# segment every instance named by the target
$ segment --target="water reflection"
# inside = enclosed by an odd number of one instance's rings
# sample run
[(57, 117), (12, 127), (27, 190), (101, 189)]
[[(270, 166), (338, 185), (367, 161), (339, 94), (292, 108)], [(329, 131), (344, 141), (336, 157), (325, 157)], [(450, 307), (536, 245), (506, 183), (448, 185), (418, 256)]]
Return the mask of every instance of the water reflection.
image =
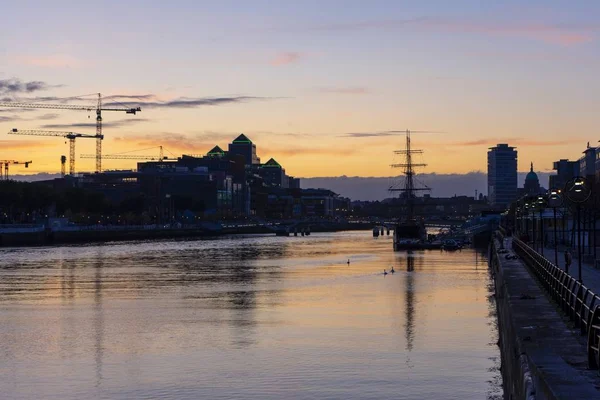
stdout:
[(102, 373), (104, 349), (103, 347), (104, 335), (104, 321), (103, 298), (102, 289), (103, 291), (103, 261), (104, 259), (103, 248), (101, 245), (98, 249), (98, 253), (94, 265), (94, 314), (93, 323), (95, 335), (95, 364), (96, 386), (100, 386), (101, 382), (103, 378)]
[(415, 259), (411, 251), (407, 253), (406, 262), (406, 268), (407, 274), (405, 275), (406, 279), (405, 287), (406, 319), (405, 328), (406, 326), (406, 348), (409, 352), (413, 350), (414, 330), (414, 316), (415, 312), (414, 297), (414, 275), (413, 275)]
[[(6, 362), (0, 365), (0, 390), (6, 398), (33, 398), (21, 382), (30, 382), (30, 388), (44, 398), (232, 398), (262, 399), (295, 398), (389, 398), (396, 397), (446, 399), (448, 391), (463, 399), (485, 397), (495, 352), (488, 345), (490, 326), (487, 300), (475, 296), (485, 285), (484, 273), (474, 273), (472, 263), (484, 265), (471, 251), (449, 254), (434, 252), (395, 253), (386, 239), (375, 242), (361, 232), (294, 238), (256, 237), (203, 241), (137, 243), (21, 250), (0, 259), (0, 348)], [(393, 265), (397, 272), (382, 279), (380, 271)], [(59, 371), (70, 378), (46, 384)], [(465, 327), (464, 332), (452, 328), (458, 324)]]

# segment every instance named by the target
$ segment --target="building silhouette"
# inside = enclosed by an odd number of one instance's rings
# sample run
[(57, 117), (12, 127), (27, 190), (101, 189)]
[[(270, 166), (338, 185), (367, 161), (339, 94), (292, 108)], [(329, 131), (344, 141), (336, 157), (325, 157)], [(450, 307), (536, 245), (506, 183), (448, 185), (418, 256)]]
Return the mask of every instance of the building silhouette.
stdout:
[(579, 161), (571, 161), (567, 159), (561, 159), (553, 163), (553, 169), (557, 174), (549, 176), (549, 189), (563, 189), (568, 181), (573, 178), (579, 175)]
[(511, 147), (507, 144), (498, 144), (497, 146), (489, 149), (488, 154), (488, 200), (491, 205), (497, 207), (506, 207), (517, 198), (517, 152), (514, 147)]
[(540, 194), (541, 190), (539, 179), (537, 175), (533, 169), (533, 162), (531, 165), (530, 172), (526, 176), (524, 186), (524, 191), (526, 195), (536, 195)]
[(244, 156), (246, 165), (260, 165), (260, 159), (257, 155), (256, 146), (247, 136), (242, 133), (235, 139), (229, 145), (228, 149), (229, 149), (228, 153), (231, 155), (240, 155)]

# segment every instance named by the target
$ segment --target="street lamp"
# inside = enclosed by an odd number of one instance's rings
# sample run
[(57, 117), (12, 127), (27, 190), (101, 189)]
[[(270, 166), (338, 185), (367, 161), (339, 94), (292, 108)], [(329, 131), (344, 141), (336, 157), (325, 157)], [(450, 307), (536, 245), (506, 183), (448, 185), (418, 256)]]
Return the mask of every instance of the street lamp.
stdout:
[(530, 207), (529, 203), (526, 198), (524, 201), (524, 205), (525, 225), (525, 232), (527, 240), (527, 242), (531, 241), (528, 239), (530, 238), (529, 233), (529, 207)]
[(582, 282), (582, 272), (581, 249), (581, 217), (580, 219), (581, 204), (587, 201), (591, 194), (590, 188), (585, 178), (577, 176), (568, 181), (565, 187), (565, 194), (569, 200), (577, 205), (577, 223), (578, 265), (579, 282)]
[(560, 193), (560, 190), (556, 189), (550, 189), (547, 202), (549, 207), (553, 208), (553, 220), (554, 242), (555, 263), (558, 267), (558, 249), (557, 230), (556, 209), (561, 206), (563, 202), (562, 197)]
[(543, 213), (545, 209), (546, 205), (546, 198), (542, 195), (538, 195), (536, 201), (537, 206), (539, 210), (540, 216), (540, 242), (541, 254), (543, 258), (544, 256), (544, 247), (545, 243), (544, 236), (544, 222)]

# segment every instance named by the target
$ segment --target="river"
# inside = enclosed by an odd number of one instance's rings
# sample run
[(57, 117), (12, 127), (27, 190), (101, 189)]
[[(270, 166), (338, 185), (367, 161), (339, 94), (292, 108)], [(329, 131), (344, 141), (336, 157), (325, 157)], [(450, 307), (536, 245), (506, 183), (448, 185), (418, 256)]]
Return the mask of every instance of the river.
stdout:
[[(359, 232), (315, 233), (307, 237), (235, 236), (206, 240), (111, 243), (90, 245), (0, 249), (0, 392), (5, 399), (288, 399), (502, 399), (499, 349), (492, 284), (485, 257), (476, 251), (393, 253), (390, 236), (372, 238), (370, 231)], [(396, 273), (383, 275), (393, 267)]]

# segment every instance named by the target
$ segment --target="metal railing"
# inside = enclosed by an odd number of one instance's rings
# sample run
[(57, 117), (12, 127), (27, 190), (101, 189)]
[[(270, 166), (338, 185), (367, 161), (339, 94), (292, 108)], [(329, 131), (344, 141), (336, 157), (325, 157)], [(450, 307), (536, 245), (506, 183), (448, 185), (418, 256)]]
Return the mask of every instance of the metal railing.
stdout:
[(544, 287), (567, 315), (579, 329), (582, 336), (587, 334), (588, 365), (590, 369), (600, 369), (600, 298), (588, 288), (520, 240), (513, 238), (513, 250), (534, 272)]

